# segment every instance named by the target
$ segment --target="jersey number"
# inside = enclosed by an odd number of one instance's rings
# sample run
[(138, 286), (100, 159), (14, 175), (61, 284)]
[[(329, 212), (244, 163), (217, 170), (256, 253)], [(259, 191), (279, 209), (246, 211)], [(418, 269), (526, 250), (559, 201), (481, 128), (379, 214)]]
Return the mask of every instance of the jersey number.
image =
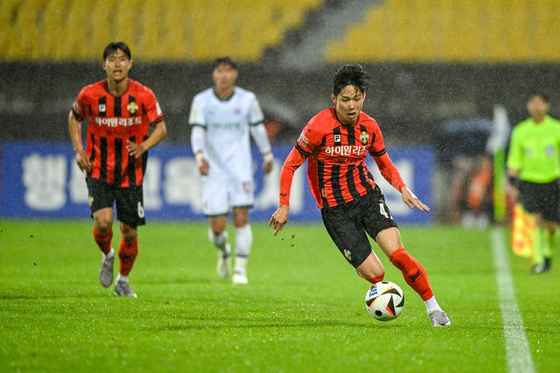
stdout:
[(388, 219), (391, 218), (389, 214), (386, 211), (383, 203), (381, 203), (379, 204), (380, 208), (380, 214), (381, 214), (386, 218)]
[(145, 214), (144, 209), (141, 203), (142, 202), (138, 202), (138, 206), (137, 211), (138, 209), (138, 214), (139, 218), (144, 218)]

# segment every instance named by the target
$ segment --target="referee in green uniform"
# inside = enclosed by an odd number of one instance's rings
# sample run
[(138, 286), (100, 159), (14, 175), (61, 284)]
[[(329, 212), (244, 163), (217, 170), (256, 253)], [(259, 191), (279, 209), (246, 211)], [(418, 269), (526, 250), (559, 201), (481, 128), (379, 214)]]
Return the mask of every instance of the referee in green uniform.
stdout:
[(526, 211), (533, 216), (537, 224), (538, 230), (534, 241), (535, 261), (531, 271), (536, 274), (548, 271), (551, 267), (551, 248), (554, 234), (560, 220), (560, 188), (559, 184), (560, 172), (560, 121), (548, 116), (549, 105), (549, 97), (541, 92), (530, 95), (527, 107), (531, 117), (517, 125), (513, 130), (507, 162), (507, 170), (510, 183), (513, 188), (513, 195)]

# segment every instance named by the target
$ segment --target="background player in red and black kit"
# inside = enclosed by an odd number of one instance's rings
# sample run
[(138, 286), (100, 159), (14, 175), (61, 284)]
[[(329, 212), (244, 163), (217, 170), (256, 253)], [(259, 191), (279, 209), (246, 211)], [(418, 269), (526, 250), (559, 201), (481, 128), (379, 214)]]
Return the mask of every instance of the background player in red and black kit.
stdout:
[(284, 163), (281, 173), (279, 207), (270, 219), (269, 226), (274, 226), (276, 235), (289, 220), (289, 196), (294, 172), (307, 158), (308, 162), (308, 176), (312, 192), (321, 211), (324, 224), (331, 237), (348, 262), (354, 266), (361, 277), (372, 283), (382, 282), (385, 272), (382, 263), (373, 251), (365, 233), (372, 237), (394, 265), (402, 271), (405, 280), (420, 296), (425, 303), (433, 326), (447, 326), (451, 324), (449, 316), (442, 311), (435, 298), (426, 273), (422, 265), (405, 250), (398, 227), (385, 203), (384, 196), (373, 178), (365, 162), (368, 153), (373, 157), (383, 177), (402, 194), (403, 201), (411, 208), (415, 207), (422, 211), (430, 211), (408, 188), (386, 152), (382, 134), (376, 121), (361, 111), (366, 95), (368, 75), (360, 64), (347, 64), (340, 68), (334, 78), (334, 88), (331, 96), (335, 106), (321, 112), (311, 119), (303, 130), (295, 146)]
[[(103, 67), (107, 75), (106, 79), (86, 87), (81, 90), (69, 116), (69, 128), (78, 166), (85, 172), (91, 210), (94, 221), (93, 237), (103, 254), (102, 264), (99, 273), (100, 282), (105, 287), (109, 287), (113, 281), (113, 267), (115, 253), (111, 243), (113, 233), (112, 226), (114, 217), (113, 206), (116, 202), (117, 218), (120, 223), (121, 239), (118, 252), (120, 261), (119, 274), (115, 282), (115, 291), (118, 295), (137, 297), (128, 284), (128, 277), (138, 253), (138, 239), (137, 226), (145, 224), (142, 183), (147, 164), (148, 150), (165, 138), (167, 132), (162, 112), (154, 94), (151, 90), (128, 77), (128, 72), (132, 66), (131, 52), (127, 45), (121, 42), (108, 44), (103, 53)], [(89, 116), (86, 151), (83, 149), (81, 135), (81, 121)], [(153, 126), (153, 132), (149, 134), (149, 125)]]

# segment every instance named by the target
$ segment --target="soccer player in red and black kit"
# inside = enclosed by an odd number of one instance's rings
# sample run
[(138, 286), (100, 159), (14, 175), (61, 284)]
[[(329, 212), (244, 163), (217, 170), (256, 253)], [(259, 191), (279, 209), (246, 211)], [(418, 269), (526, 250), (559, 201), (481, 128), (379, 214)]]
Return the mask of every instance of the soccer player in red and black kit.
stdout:
[[(85, 172), (91, 210), (94, 221), (93, 237), (103, 254), (102, 264), (99, 273), (100, 282), (105, 287), (109, 287), (113, 281), (113, 268), (115, 253), (111, 243), (113, 233), (112, 226), (114, 217), (113, 206), (116, 202), (117, 218), (120, 223), (121, 238), (118, 254), (120, 260), (119, 273), (115, 282), (115, 291), (118, 295), (136, 297), (136, 293), (129, 286), (128, 277), (138, 253), (138, 239), (137, 226), (145, 224), (142, 183), (147, 164), (148, 150), (165, 138), (167, 132), (162, 112), (154, 94), (150, 89), (129, 78), (128, 73), (132, 65), (131, 53), (128, 46), (121, 42), (113, 42), (106, 47), (103, 54), (103, 66), (108, 78), (82, 89), (69, 115), (69, 128), (78, 166)], [(81, 122), (89, 116), (86, 151), (84, 151), (81, 136)], [(153, 126), (153, 132), (149, 135), (149, 126)]]
[(269, 225), (274, 227), (276, 235), (289, 220), (289, 196), (294, 172), (307, 158), (308, 162), (308, 176), (311, 190), (321, 211), (323, 222), (333, 241), (350, 264), (354, 266), (361, 277), (372, 283), (382, 282), (385, 272), (382, 263), (373, 251), (366, 235), (370, 235), (395, 266), (400, 269), (408, 285), (417, 292), (425, 303), (433, 326), (447, 326), (451, 324), (449, 317), (440, 307), (435, 298), (425, 270), (419, 262), (408, 253), (403, 244), (397, 224), (393, 219), (381, 191), (375, 182), (365, 162), (368, 153), (373, 157), (383, 177), (402, 194), (403, 201), (411, 208), (415, 207), (422, 211), (429, 211), (428, 207), (417, 198), (406, 185), (387, 153), (381, 131), (376, 121), (361, 111), (365, 99), (369, 76), (360, 64), (346, 64), (339, 69), (334, 78), (334, 89), (331, 97), (335, 105), (314, 116), (305, 127), (284, 164), (281, 173), (279, 207), (270, 219)]

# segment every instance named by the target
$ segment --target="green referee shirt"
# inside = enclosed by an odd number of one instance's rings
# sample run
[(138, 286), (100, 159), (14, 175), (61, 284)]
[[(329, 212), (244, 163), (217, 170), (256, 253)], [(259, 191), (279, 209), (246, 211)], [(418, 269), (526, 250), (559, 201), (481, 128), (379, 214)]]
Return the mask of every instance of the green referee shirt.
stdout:
[(522, 180), (537, 183), (549, 183), (560, 177), (560, 121), (559, 121), (547, 115), (542, 123), (537, 124), (530, 118), (518, 124), (513, 130), (511, 140), (507, 164), (509, 168), (519, 170), (519, 178)]

